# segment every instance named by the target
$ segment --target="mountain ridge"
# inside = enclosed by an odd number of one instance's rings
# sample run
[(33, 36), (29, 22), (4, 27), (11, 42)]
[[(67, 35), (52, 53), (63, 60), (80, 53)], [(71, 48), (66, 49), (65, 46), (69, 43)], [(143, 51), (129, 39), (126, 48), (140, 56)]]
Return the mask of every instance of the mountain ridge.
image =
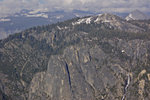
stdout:
[(85, 16), (93, 14), (91, 12), (87, 12), (81, 11), (76, 10), (72, 12), (67, 12), (61, 11), (49, 12), (45, 9), (29, 10), (23, 9), (25, 10), (20, 11), (20, 13), (17, 13), (13, 15), (0, 18), (0, 39), (3, 38), (5, 38), (10, 34), (19, 32), (31, 27), (45, 25), (51, 24), (67, 20), (68, 19), (72, 19), (70, 18)]
[[(143, 27), (136, 24), (137, 23), (143, 23), (148, 24), (148, 22), (141, 21), (130, 22), (123, 19), (114, 15), (108, 14), (104, 14), (102, 15), (85, 17), (83, 18), (77, 18), (54, 24), (50, 25), (43, 26), (33, 27), (22, 32), (11, 35), (7, 38), (0, 41), (0, 95), (12, 100), (60, 100), (64, 99), (69, 100), (100, 100), (104, 99), (107, 100), (120, 100), (125, 98), (130, 100), (131, 99), (133, 100), (150, 99), (150, 94), (149, 96), (150, 88), (148, 75), (150, 74), (149, 66), (150, 64), (150, 40), (149, 30)], [(126, 24), (132, 27), (126, 27), (125, 28)], [(133, 28), (134, 25), (138, 28)], [(117, 22), (119, 25), (115, 25)], [(99, 19), (96, 21), (97, 17)], [(128, 30), (131, 28), (133, 30)]]
[[(4, 17), (1, 17), (0, 20), (0, 39), (6, 38), (9, 34), (11, 34), (23, 31), (24, 30), (31, 27), (44, 25), (51, 24), (67, 20), (67, 19), (71, 19), (71, 18), (87, 16), (91, 15), (95, 15), (99, 14), (96, 12), (84, 11), (78, 10), (74, 10), (71, 12), (66, 12), (62, 10), (58, 11), (50, 12), (46, 9), (39, 9), (31, 10), (23, 9), (25, 10), (21, 10), (20, 12), (13, 15), (8, 16)], [(113, 13), (120, 16), (124, 18), (125, 15), (126, 17), (126, 13)], [(99, 13), (103, 14), (102, 12)]]
[(131, 20), (146, 20), (150, 19), (150, 16), (149, 16), (138, 10), (135, 10), (130, 13), (129, 14), (125, 19), (128, 21)]

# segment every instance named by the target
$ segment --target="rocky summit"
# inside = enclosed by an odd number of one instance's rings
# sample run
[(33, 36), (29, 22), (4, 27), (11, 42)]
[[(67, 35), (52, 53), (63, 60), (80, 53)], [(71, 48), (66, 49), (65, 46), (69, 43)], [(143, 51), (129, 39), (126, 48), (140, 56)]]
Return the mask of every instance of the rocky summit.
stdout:
[(109, 14), (101, 14), (103, 15), (92, 16), (81, 18), (77, 18), (63, 22), (39, 27), (34, 27), (13, 35), (11, 35), (7, 38), (0, 41), (0, 100), (150, 100), (150, 30), (150, 20), (144, 21), (127, 21), (115, 15)]
[(150, 19), (150, 16), (149, 16), (142, 12), (138, 10), (135, 10), (130, 13), (129, 14), (125, 19), (128, 21), (131, 20), (146, 20)]

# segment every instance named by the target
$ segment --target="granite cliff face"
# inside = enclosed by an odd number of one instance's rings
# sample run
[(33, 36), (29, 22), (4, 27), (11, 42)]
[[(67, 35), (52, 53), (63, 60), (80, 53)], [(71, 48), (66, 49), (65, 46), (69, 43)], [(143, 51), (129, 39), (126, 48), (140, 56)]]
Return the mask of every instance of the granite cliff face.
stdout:
[[(74, 19), (61, 23), (40, 27), (36, 27), (32, 28), (20, 33), (11, 36), (4, 40), (0, 40), (0, 97), (3, 100), (62, 100), (149, 100), (150, 98), (150, 52), (150, 41), (149, 30), (139, 25), (134, 22), (128, 22), (114, 15), (104, 14), (105, 15), (92, 16), (79, 19)], [(148, 26), (149, 22), (136, 22), (139, 23), (144, 23)]]
[(62, 55), (51, 56), (48, 64), (48, 68), (46, 72), (42, 72), (35, 75), (31, 83), (29, 93), (29, 100), (45, 100), (43, 99), (50, 100), (80, 100), (78, 99), (85, 100), (123, 100), (127, 99), (138, 100), (146, 100), (150, 99), (150, 95), (148, 94), (149, 88), (149, 84), (150, 80), (147, 78), (150, 73), (149, 66), (144, 65), (147, 63), (149, 54), (147, 49), (150, 45), (150, 43), (142, 40), (138, 40), (124, 41), (120, 39), (116, 44), (113, 40), (105, 40), (102, 42), (112, 47), (108, 52), (102, 50), (108, 49), (100, 45), (96, 45), (82, 44), (68, 47), (64, 51)]

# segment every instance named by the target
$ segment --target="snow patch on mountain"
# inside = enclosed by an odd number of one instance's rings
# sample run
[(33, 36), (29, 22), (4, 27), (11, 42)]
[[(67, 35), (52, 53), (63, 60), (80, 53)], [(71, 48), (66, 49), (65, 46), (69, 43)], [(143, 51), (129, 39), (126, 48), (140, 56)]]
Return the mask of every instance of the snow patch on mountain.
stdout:
[(46, 8), (44, 9), (38, 9), (30, 11), (29, 14), (36, 14), (40, 12), (48, 12), (48, 9)]
[(12, 20), (7, 18), (6, 18), (2, 18), (1, 17), (0, 22), (7, 22)]
[(115, 29), (120, 30), (134, 32), (132, 31), (136, 32), (140, 32), (145, 31), (144, 29), (132, 24), (128, 22), (124, 19), (118, 16), (111, 14), (105, 13), (105, 14), (94, 16), (87, 17), (85, 18), (81, 18), (76, 21), (72, 22), (73, 27), (74, 25), (85, 24), (101, 24), (106, 25), (104, 26), (110, 29)]
[(58, 29), (61, 30), (62, 30), (70, 28), (66, 26), (64, 27), (57, 26)]
[(74, 15), (77, 17), (81, 17), (81, 15), (75, 13)]
[(26, 17), (39, 17), (48, 18), (48, 15), (43, 13), (39, 13), (41, 14), (34, 14), (32, 15), (33, 14), (29, 15), (31, 14), (25, 14)]
[(76, 22), (73, 22), (72, 25), (78, 25), (85, 22), (85, 19), (80, 19)]
[(135, 19), (132, 14), (129, 14), (126, 18), (127, 21), (131, 20), (135, 20)]
[(41, 9), (31, 10), (27, 10), (21, 11), (21, 13), (20, 14), (16, 14), (15, 17), (20, 17), (21, 14), (21, 16), (30, 17), (39, 17), (48, 18), (48, 14), (46, 13), (48, 13), (48, 9), (44, 8), (46, 9)]
[(100, 21), (100, 18), (99, 17), (103, 15), (104, 14), (98, 14), (98, 18), (93, 22), (95, 22), (95, 23)]
[[(77, 21), (76, 22), (72, 23), (72, 25), (78, 25), (82, 23), (85, 23), (85, 24), (97, 23), (98, 25), (99, 23), (110, 23), (112, 20), (111, 18), (108, 18), (113, 16), (109, 16), (110, 14), (100, 14), (96, 16), (93, 16), (93, 17), (82, 18)], [(109, 16), (109, 17), (108, 17)]]
[(90, 24), (91, 22), (91, 17), (86, 19), (86, 24)]
[(138, 10), (136, 10), (132, 12), (125, 18), (127, 21), (132, 20), (146, 20), (150, 18), (149, 16)]
[(64, 15), (59, 15), (54, 17), (56, 17), (56, 19), (58, 19), (64, 18)]

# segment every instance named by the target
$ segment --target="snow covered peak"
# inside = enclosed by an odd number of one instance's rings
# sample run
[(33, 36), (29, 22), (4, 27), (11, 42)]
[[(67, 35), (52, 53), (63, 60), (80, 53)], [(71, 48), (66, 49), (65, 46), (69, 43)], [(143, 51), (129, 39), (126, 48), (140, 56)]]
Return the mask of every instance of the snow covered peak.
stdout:
[(85, 17), (87, 18), (82, 18), (77, 21), (72, 23), (72, 25), (78, 25), (84, 23), (89, 24), (93, 21), (92, 18), (93, 17)]
[(127, 21), (132, 20), (142, 20), (149, 19), (150, 17), (147, 15), (138, 10), (136, 10), (132, 12), (125, 18)]
[(131, 23), (128, 22), (124, 19), (118, 16), (112, 14), (104, 13), (106, 14), (101, 14), (96, 16), (92, 16), (81, 18), (76, 21), (72, 22), (72, 24), (73, 26), (83, 24), (99, 24), (104, 25), (104, 27), (111, 29), (115, 29), (120, 30), (134, 32), (132, 31), (137, 32), (139, 32), (144, 31), (144, 30), (136, 26), (131, 24)]
[(111, 23), (119, 20), (123, 20), (119, 17), (111, 14), (106, 13), (104, 14), (100, 14), (96, 16), (92, 16), (84, 18), (82, 18), (75, 22), (73, 22), (73, 25), (78, 25), (82, 23), (89, 24), (94, 23), (98, 24), (103, 23)]

